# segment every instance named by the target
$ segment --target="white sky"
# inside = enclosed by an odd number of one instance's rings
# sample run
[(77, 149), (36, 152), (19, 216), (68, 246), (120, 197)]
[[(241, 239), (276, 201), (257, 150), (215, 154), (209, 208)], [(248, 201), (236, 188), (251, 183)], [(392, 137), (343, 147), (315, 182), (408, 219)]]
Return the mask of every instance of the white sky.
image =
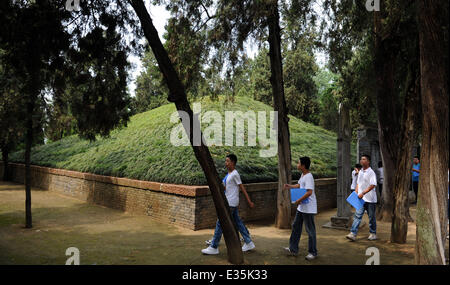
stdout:
[[(158, 34), (162, 42), (164, 43), (162, 36), (165, 32), (165, 26), (170, 15), (169, 11), (168, 11), (162, 6), (157, 6), (149, 5), (148, 1), (145, 1), (147, 9), (148, 10), (153, 21), (153, 23), (158, 32)], [(128, 59), (131, 63), (135, 65), (135, 67), (132, 71), (131, 80), (129, 84), (129, 88), (132, 96), (134, 96), (136, 87), (135, 81), (137, 77), (142, 71), (142, 66), (140, 58), (131, 54)], [(143, 41), (147, 41), (144, 37)]]

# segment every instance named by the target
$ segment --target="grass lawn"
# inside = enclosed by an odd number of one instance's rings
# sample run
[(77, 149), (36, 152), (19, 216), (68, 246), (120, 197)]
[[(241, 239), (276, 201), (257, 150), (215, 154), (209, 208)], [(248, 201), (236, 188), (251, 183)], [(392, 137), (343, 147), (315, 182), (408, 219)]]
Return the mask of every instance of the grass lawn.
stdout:
[[(170, 116), (175, 110), (174, 104), (168, 104), (132, 117), (127, 127), (114, 130), (108, 138), (99, 138), (94, 142), (82, 140), (75, 135), (50, 143), (33, 148), (31, 159), (32, 164), (99, 174), (167, 183), (173, 183), (191, 185), (206, 185), (206, 180), (199, 164), (196, 159), (190, 146), (173, 146), (170, 141), (171, 129), (180, 123), (170, 123)], [(291, 147), (294, 173), (292, 178), (297, 179), (300, 175), (296, 168), (296, 162), (300, 156), (310, 156), (312, 160), (311, 170), (316, 178), (336, 176), (336, 134), (319, 127), (290, 116)], [(209, 146), (210, 151), (221, 177), (225, 175), (224, 161), (227, 154), (234, 153), (238, 156), (238, 163), (237, 168), (244, 183), (274, 181), (278, 180), (277, 156), (266, 158), (259, 156), (260, 145), (248, 146), (246, 138), (244, 146)], [(250, 110), (267, 112), (267, 120), (269, 120), (269, 112), (274, 110), (269, 106), (245, 97), (237, 97), (234, 103), (224, 102), (224, 98), (220, 97), (218, 101), (213, 101), (209, 98), (200, 99), (202, 114), (207, 111), (217, 111), (224, 116), (225, 111), (240, 111), (244, 113)], [(10, 158), (11, 162), (23, 162), (23, 151), (12, 153)], [(247, 133), (247, 123), (245, 123), (245, 133)], [(352, 144), (352, 154), (356, 148)], [(202, 123), (202, 129), (208, 126)], [(355, 162), (355, 153), (351, 160)], [(223, 139), (225, 131), (223, 127)]]

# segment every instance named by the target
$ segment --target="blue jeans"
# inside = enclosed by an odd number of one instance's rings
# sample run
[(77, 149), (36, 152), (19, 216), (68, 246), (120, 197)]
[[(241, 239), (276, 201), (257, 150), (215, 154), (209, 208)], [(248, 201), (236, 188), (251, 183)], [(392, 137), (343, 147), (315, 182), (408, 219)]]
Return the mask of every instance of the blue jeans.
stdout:
[(317, 246), (316, 237), (316, 231), (315, 227), (314, 218), (315, 214), (303, 213), (297, 210), (295, 218), (292, 227), (292, 232), (290, 238), (289, 244), (289, 248), (292, 253), (298, 254), (299, 249), (298, 245), (301, 237), (303, 223), (305, 224), (305, 228), (308, 235), (308, 251), (311, 255), (317, 256), (317, 251), (316, 244)]
[(365, 202), (364, 206), (359, 209), (361, 210), (356, 211), (354, 216), (354, 220), (352, 225), (351, 232), (356, 235), (358, 231), (361, 221), (365, 211), (367, 211), (369, 218), (369, 232), (373, 234), (376, 234), (376, 203), (371, 203)]
[[(233, 219), (236, 225), (238, 230), (241, 234), (245, 242), (245, 243), (249, 243), (252, 241), (248, 230), (240, 218), (238, 214), (238, 208), (236, 207), (230, 207), (232, 219)], [(217, 249), (222, 236), (222, 231), (221, 226), (219, 220), (217, 220), (216, 226), (213, 238), (210, 246)]]

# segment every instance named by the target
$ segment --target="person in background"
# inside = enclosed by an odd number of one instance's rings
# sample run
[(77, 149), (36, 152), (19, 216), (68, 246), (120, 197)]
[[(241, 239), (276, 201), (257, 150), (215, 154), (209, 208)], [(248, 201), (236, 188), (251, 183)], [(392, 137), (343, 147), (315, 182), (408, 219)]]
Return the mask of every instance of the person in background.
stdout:
[(412, 175), (412, 186), (416, 197), (416, 201), (413, 203), (415, 204), (417, 203), (418, 197), (419, 178), (420, 172), (420, 161), (418, 156), (415, 156), (413, 160)]
[(355, 191), (356, 186), (357, 182), (358, 174), (362, 167), (360, 164), (355, 164), (355, 166), (352, 172), (352, 179), (351, 188), (352, 192)]
[(378, 174), (377, 179), (379, 194), (381, 198), (382, 192), (384, 177), (382, 161), (379, 161), (378, 164)]

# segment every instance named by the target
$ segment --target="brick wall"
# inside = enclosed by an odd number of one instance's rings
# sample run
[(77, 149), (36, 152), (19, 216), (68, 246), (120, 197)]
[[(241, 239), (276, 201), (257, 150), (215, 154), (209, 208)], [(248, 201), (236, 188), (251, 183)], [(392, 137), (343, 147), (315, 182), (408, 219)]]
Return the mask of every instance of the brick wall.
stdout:
[[(208, 186), (192, 186), (161, 183), (98, 175), (73, 171), (36, 166), (32, 166), (32, 186), (89, 202), (132, 213), (147, 215), (158, 221), (176, 225), (195, 230), (214, 227), (217, 217), (213, 201)], [(276, 204), (276, 194), (277, 182), (272, 183), (253, 183), (245, 185), (251, 199), (255, 204), (255, 208), (250, 210), (242, 193), (240, 195), (240, 201), (239, 210), (241, 218), (245, 221), (251, 221), (275, 218)], [(336, 178), (315, 180), (316, 192), (318, 204), (318, 211), (336, 207)], [(10, 164), (11, 180), (20, 183), (24, 183), (25, 167), (21, 164)], [(3, 166), (0, 162), (0, 174), (3, 174)], [(295, 207), (292, 207), (292, 212), (295, 213)]]

